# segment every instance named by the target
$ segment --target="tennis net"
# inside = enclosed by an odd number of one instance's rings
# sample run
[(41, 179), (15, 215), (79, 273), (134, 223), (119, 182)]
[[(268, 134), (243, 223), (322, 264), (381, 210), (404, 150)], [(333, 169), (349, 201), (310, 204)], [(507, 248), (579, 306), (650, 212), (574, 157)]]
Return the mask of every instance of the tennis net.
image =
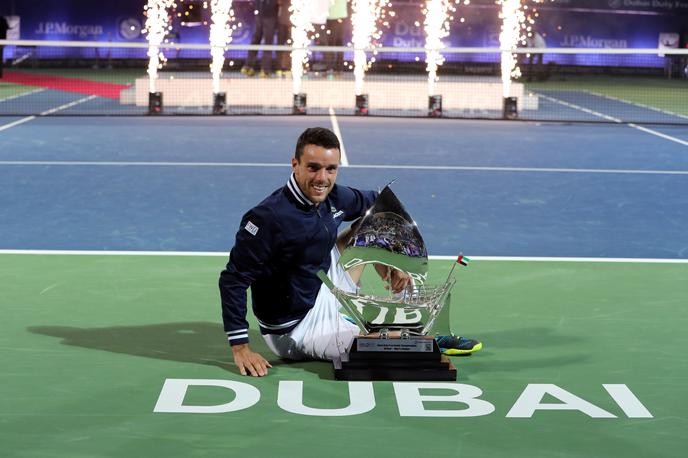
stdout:
[[(363, 78), (354, 78), (352, 47), (311, 47), (302, 78), (295, 78), (291, 70), (290, 47), (235, 45), (225, 47), (222, 72), (213, 77), (210, 70), (212, 48), (208, 45), (161, 45), (161, 61), (155, 79), (148, 76), (149, 49), (146, 43), (20, 41), (4, 41), (4, 72), (0, 84), (0, 115), (12, 116), (91, 115), (257, 115), (324, 114), (386, 116), (532, 120), (542, 121), (688, 124), (688, 50), (650, 49), (583, 49), (561, 48), (519, 49), (504, 53), (495, 48), (446, 48), (440, 51), (443, 60), (434, 79), (428, 76), (425, 50), (421, 48), (381, 48), (366, 51), (369, 66)], [(512, 54), (518, 76), (502, 81), (501, 58)], [(271, 69), (265, 73), (259, 71), (262, 53), (275, 53)], [(258, 51), (255, 67), (246, 67), (248, 52)], [(342, 56), (343, 66), (328, 69), (328, 62), (337, 62), (337, 54)]]

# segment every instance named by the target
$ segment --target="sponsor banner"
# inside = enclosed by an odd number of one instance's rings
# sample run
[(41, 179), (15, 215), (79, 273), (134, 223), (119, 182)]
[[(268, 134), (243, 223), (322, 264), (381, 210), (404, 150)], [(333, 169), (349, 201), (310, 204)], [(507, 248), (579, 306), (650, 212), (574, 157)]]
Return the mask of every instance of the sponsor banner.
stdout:
[[(597, 48), (601, 49), (656, 48), (661, 34), (685, 34), (688, 15), (688, 1), (650, 0), (619, 0), (599, 1), (577, 0), (558, 0), (541, 9), (536, 28), (544, 38), (547, 47)], [(142, 6), (144, 2), (137, 0), (95, 3), (89, 0), (24, 0), (16, 6), (16, 16), (21, 18), (21, 39), (56, 40), (108, 41), (116, 42), (133, 41), (145, 42), (145, 37), (141, 32), (145, 19)], [(447, 47), (498, 47), (500, 26), (497, 8), (493, 0), (475, 0), (469, 5), (459, 5), (448, 37), (444, 40)], [(394, 2), (395, 18), (384, 31), (380, 44), (397, 47), (422, 47), (424, 43), (423, 17), (421, 11), (422, 3), (414, 1)], [(210, 10), (202, 8), (203, 2), (196, 2), (201, 11), (191, 27), (175, 15), (168, 38), (175, 43), (208, 43)], [(233, 7), (238, 27), (233, 34), (232, 44), (249, 44), (255, 18), (251, 2), (235, 0)], [(664, 66), (663, 60), (636, 56), (605, 57), (604, 65)], [(597, 65), (599, 59), (594, 56), (572, 56), (558, 55), (545, 58), (564, 64)], [(448, 55), (447, 61), (482, 62), (495, 62), (498, 56), (486, 54)], [(171, 58), (207, 58), (210, 52), (206, 50), (167, 51)], [(112, 50), (110, 57), (145, 58), (145, 50), (121, 50)], [(425, 56), (400, 53), (386, 58), (423, 62)], [(658, 14), (617, 14), (634, 8), (653, 10)], [(75, 50), (61, 49), (56, 53), (52, 49), (49, 57), (69, 57)], [(228, 58), (243, 58), (246, 52), (230, 52)], [(347, 20), (344, 37), (351, 37), (351, 25)]]
[(130, 40), (119, 33), (120, 24), (128, 19), (134, 19), (139, 25), (139, 31), (143, 20), (142, 9), (142, 2), (127, 1), (111, 2), (92, 2), (85, 0), (60, 1), (56, 0), (23, 0), (15, 5), (14, 14), (21, 18), (21, 39), (40, 40), (118, 41)]
[[(117, 2), (107, 2), (97, 3), (90, 0), (47, 1), (43, 0), (23, 0), (15, 7), (15, 14), (21, 18), (21, 39), (30, 40), (62, 40), (127, 42), (136, 41), (145, 42), (145, 36), (142, 32), (146, 19), (143, 13), (143, 6), (147, 2), (139, 0), (121, 0)], [(209, 26), (202, 21), (183, 26), (180, 18), (174, 17), (169, 37), (174, 42), (189, 43), (201, 43), (208, 42)], [(253, 11), (250, 3), (235, 0), (235, 10), (240, 23), (249, 19), (253, 24)], [(250, 30), (246, 27), (242, 27), (233, 35), (239, 43), (250, 42)], [(201, 18), (209, 23), (211, 10), (202, 8), (203, 2), (197, 2), (202, 11)]]
[[(611, 13), (592, 13), (548, 9), (541, 11), (534, 28), (544, 36), (547, 47), (613, 48), (649, 48), (657, 46), (658, 38), (661, 33), (677, 33), (688, 28), (686, 23), (687, 17), (673, 16), (618, 15)], [(499, 34), (501, 25), (496, 8), (482, 8), (462, 6), (458, 8), (451, 26), (450, 36), (444, 41), (448, 46), (461, 47), (499, 47)], [(424, 36), (422, 25), (423, 17), (417, 5), (405, 4), (395, 6), (396, 17), (383, 37), (384, 44), (390, 46), (423, 46)], [(460, 17), (464, 19), (463, 23), (459, 22)]]
[(556, 8), (578, 8), (601, 9), (624, 12), (653, 12), (663, 14), (688, 13), (688, 0), (556, 0)]
[[(631, 13), (636, 12), (645, 13), (649, 12), (659, 14), (665, 14), (688, 13), (688, 0), (555, 0), (551, 3), (548, 2), (540, 9), (545, 10), (569, 10), (573, 9), (586, 10), (602, 10), (623, 13)], [(494, 0), (473, 0), (471, 4), (482, 6), (489, 6), (495, 4)]]

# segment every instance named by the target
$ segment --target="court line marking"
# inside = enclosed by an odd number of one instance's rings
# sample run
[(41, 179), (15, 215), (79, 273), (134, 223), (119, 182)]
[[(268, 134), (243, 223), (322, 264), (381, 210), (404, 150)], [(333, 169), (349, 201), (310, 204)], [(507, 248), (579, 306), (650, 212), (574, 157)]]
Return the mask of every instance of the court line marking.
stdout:
[(33, 90), (10, 96), (0, 99), (0, 102), (3, 102), (16, 99), (25, 96), (45, 91), (47, 89), (43, 88), (38, 88)]
[[(487, 261), (497, 261), (556, 262), (588, 262), (611, 263), (656, 263), (679, 264), (688, 264), (688, 259), (649, 258), (619, 258), (575, 257), (538, 257), (516, 256), (469, 256), (470, 260)], [(438, 256), (427, 256), (432, 260), (449, 260), (456, 261), (457, 256)]]
[(97, 97), (95, 95), (91, 95), (72, 102), (70, 102), (62, 105), (42, 112), (38, 115), (34, 115), (26, 117), (16, 121), (0, 126), (0, 131), (3, 131), (21, 124), (28, 122), (37, 118), (38, 117), (46, 116), (51, 114), (71, 107), (90, 100), (91, 100)]
[[(101, 251), (95, 250), (20, 250), (0, 249), (0, 254), (43, 255), (83, 255), (128, 256), (182, 256), (213, 257), (228, 257), (229, 252), (204, 252), (182, 251), (124, 251), (106, 250)], [(470, 256), (470, 261), (501, 261), (566, 262), (588, 262), (611, 263), (655, 263), (678, 264), (688, 264), (688, 259), (640, 258), (567, 257), (539, 257), (509, 256)], [(431, 260), (447, 260), (455, 261), (458, 256), (446, 256), (435, 255), (427, 257)]]
[(630, 169), (586, 169), (564, 168), (547, 168), (525, 167), (503, 167), (459, 166), (441, 166), (419, 165), (357, 165), (350, 166), (351, 168), (390, 169), (415, 170), (425, 170), (444, 171), (442, 170), (501, 172), (526, 172), (549, 173), (581, 173), (604, 174), (631, 174), (674, 175), (688, 175), (688, 171), (682, 170), (673, 171), (671, 170), (652, 170)]
[(688, 147), (688, 142), (680, 139), (648, 128), (642, 127), (632, 123), (626, 123), (620, 119), (571, 103), (552, 97), (543, 94), (537, 93), (538, 96), (545, 98), (545, 99), (595, 116), (620, 124), (625, 124), (630, 127), (644, 132)]
[(688, 119), (688, 116), (677, 113), (636, 102), (599, 93), (595, 91), (583, 91), (599, 97), (606, 98), (611, 100), (629, 104), (642, 108), (658, 112), (664, 114), (685, 119)]
[(32, 120), (36, 118), (36, 116), (29, 116), (7, 124), (0, 126), (0, 131), (3, 131)]
[(337, 137), (340, 143), (340, 159), (341, 165), (346, 167), (349, 166), (349, 163), (344, 144), (343, 140), (339, 126), (334, 109), (331, 107), (329, 107), (329, 112), (330, 118), (334, 133)]
[(92, 95), (85, 97), (72, 102), (67, 103), (57, 107), (41, 112), (39, 116), (45, 116), (71, 107), (90, 100), (96, 98), (96, 95)]
[(599, 112), (565, 101), (560, 99), (543, 94), (537, 93), (538, 96), (550, 101), (556, 103), (584, 112), (591, 115), (605, 119), (609, 121), (621, 124), (624, 122), (622, 120)]
[(688, 147), (688, 142), (666, 134), (646, 128), (646, 127), (639, 126), (633, 123), (629, 123), (628, 126), (629, 126), (647, 133), (669, 140), (683, 145)]
[[(654, 175), (688, 175), (688, 170), (653, 170), (631, 169), (590, 169), (556, 168), (514, 167), (451, 166), (409, 165), (354, 164), (348, 166), (353, 169), (377, 169), (410, 170), (453, 171), (515, 172), (538, 173), (627, 174)], [(94, 161), (24, 161), (0, 160), (0, 166), (116, 166), (120, 167), (141, 166), (184, 167), (269, 167), (286, 168), (291, 166), (285, 163), (251, 163), (209, 162), (150, 162), (142, 161), (138, 162)]]

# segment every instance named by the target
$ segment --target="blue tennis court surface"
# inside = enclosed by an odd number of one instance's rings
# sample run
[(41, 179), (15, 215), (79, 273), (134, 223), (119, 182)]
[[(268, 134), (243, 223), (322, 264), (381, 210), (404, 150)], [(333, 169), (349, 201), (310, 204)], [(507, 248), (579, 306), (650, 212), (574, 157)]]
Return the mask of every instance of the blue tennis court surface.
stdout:
[[(677, 142), (686, 137), (685, 128), (652, 126), (652, 134), (623, 124), (573, 124), (412, 119), (344, 118), (338, 119), (350, 167), (341, 168), (340, 183), (365, 188), (378, 188), (395, 179), (395, 190), (415, 217), (433, 255), (450, 255), (460, 250), (474, 255), (508, 256), (688, 258), (688, 243), (685, 230), (688, 218), (688, 146)], [(0, 131), (1, 249), (76, 249), (204, 251), (228, 251), (242, 213), (286, 181), (295, 139), (307, 125), (331, 126), (330, 117), (77, 118), (73, 117), (47, 117), (34, 119)], [(3, 118), (4, 126), (14, 118)]]

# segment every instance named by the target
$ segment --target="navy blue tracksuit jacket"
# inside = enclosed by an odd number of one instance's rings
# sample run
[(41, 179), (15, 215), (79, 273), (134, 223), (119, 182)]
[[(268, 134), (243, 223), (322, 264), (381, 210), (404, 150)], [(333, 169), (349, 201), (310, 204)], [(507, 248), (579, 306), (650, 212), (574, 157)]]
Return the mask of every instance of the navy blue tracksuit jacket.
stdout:
[(316, 206), (309, 201), (299, 188), (292, 173), (286, 186), (277, 190), (243, 216), (228, 263), (219, 280), (224, 328), (231, 345), (248, 343), (247, 301), (246, 290), (251, 287), (253, 311), (258, 320), (262, 334), (283, 334), (292, 330), (314, 305), (321, 283), (316, 275), (319, 270), (327, 271), (331, 263), (330, 252), (336, 241), (338, 228), (343, 221), (352, 221), (363, 215), (373, 204), (378, 193), (371, 191), (362, 191), (343, 186), (335, 185), (325, 201)]

